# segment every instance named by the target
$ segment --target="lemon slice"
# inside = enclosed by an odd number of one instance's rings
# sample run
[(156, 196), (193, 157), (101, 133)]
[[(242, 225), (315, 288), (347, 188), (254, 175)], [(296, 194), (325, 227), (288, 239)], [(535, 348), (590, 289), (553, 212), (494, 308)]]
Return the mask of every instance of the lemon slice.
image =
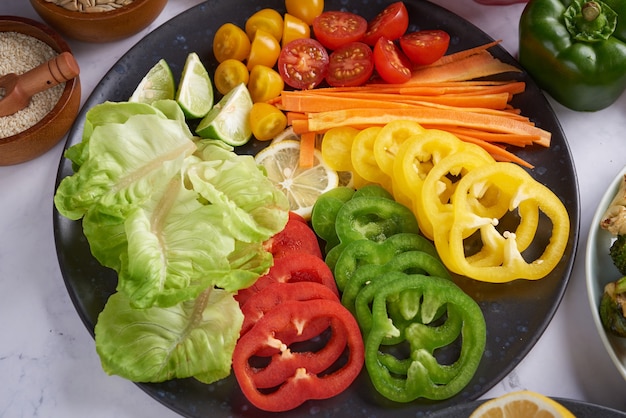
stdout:
[(171, 69), (165, 60), (161, 59), (152, 67), (140, 82), (129, 99), (130, 102), (151, 103), (158, 100), (174, 99), (175, 95), (175, 81)]
[(509, 393), (485, 402), (478, 407), (470, 416), (470, 418), (526, 418), (530, 417), (555, 418), (574, 418), (574, 415), (561, 404), (550, 398), (532, 391), (524, 390)]
[(188, 55), (184, 65), (175, 98), (187, 118), (192, 119), (197, 119), (205, 117), (214, 105), (214, 98), (212, 82), (208, 73), (197, 54), (192, 52)]
[(287, 197), (290, 204), (290, 210), (298, 214), (306, 219), (310, 218), (312, 208), (319, 195), (338, 186), (339, 182), (339, 175), (325, 163), (319, 150), (314, 150), (314, 166), (305, 168), (299, 166), (300, 142), (295, 140), (287, 139), (272, 144), (259, 152), (255, 157), (257, 163), (265, 168), (268, 177)]
[(248, 142), (252, 135), (249, 119), (249, 115), (252, 108), (253, 104), (249, 91), (245, 85), (242, 83), (235, 87), (220, 100), (199, 123), (196, 129), (196, 133), (202, 138), (219, 139), (232, 146), (239, 146)]

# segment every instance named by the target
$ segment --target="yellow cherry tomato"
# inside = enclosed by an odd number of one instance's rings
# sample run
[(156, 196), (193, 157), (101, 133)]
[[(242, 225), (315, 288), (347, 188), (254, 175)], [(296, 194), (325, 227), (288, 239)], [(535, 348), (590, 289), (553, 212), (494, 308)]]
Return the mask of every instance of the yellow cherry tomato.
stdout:
[(263, 65), (256, 65), (250, 72), (250, 77), (248, 83), (248, 89), (254, 103), (261, 102), (266, 102), (279, 96), (284, 88), (284, 82), (278, 72), (271, 68)]
[(248, 57), (251, 49), (251, 43), (246, 33), (239, 27), (231, 23), (224, 23), (217, 31), (214, 37), (213, 44), (213, 50), (215, 57), (218, 62), (222, 62), (228, 59), (235, 59), (243, 61)]
[(267, 141), (272, 139), (285, 130), (287, 123), (287, 119), (285, 114), (275, 106), (267, 103), (259, 102), (253, 105), (249, 115), (250, 126), (253, 134), (258, 141)]
[(285, 3), (287, 13), (297, 17), (302, 20), (308, 25), (312, 25), (314, 19), (322, 13), (324, 8), (324, 0), (286, 0)]
[(283, 31), (281, 44), (283, 47), (290, 42), (296, 39), (306, 38), (310, 38), (310, 26), (305, 22), (299, 18), (290, 14), (286, 13), (283, 19)]
[(219, 64), (215, 71), (213, 79), (215, 86), (220, 93), (224, 95), (237, 85), (242, 83), (247, 85), (249, 78), (249, 72), (245, 64), (241, 61), (234, 59), (227, 59)]
[(271, 68), (276, 64), (281, 48), (278, 40), (269, 33), (261, 29), (257, 29), (252, 40), (251, 45), (250, 53), (248, 57), (247, 66), (250, 71), (255, 65), (263, 65)]
[(245, 31), (251, 41), (253, 39), (257, 29), (261, 29), (271, 34), (276, 40), (280, 41), (283, 35), (283, 17), (274, 9), (267, 8), (258, 11), (248, 18), (245, 24)]

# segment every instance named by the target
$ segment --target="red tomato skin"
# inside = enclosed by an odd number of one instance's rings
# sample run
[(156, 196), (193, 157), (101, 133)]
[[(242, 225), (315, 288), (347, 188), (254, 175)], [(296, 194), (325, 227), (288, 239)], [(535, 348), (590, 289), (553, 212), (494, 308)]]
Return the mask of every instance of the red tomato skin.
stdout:
[(329, 56), (325, 47), (316, 40), (309, 38), (302, 38), (291, 41), (283, 47), (278, 59), (278, 70), (285, 84), (297, 89), (312, 89), (323, 81), (326, 76), (328, 70)]
[(392, 84), (403, 84), (410, 80), (411, 76), (411, 64), (409, 60), (406, 56), (394, 42), (381, 36), (374, 47), (373, 53), (375, 68), (380, 77), (386, 82)]
[(283, 230), (276, 234), (264, 243), (264, 247), (268, 252), (272, 253), (274, 257), (280, 256), (286, 253), (295, 252), (305, 252), (316, 256), (322, 259), (322, 254), (317, 237), (311, 228), (306, 223), (290, 216)]
[(412, 32), (404, 35), (400, 38), (399, 43), (402, 50), (412, 63), (418, 65), (429, 65), (435, 62), (445, 54), (448, 48), (450, 40), (449, 34), (442, 30), (421, 30), (423, 31)]
[(374, 68), (373, 53), (371, 49), (367, 44), (360, 42), (353, 42), (342, 47), (334, 51), (330, 56), (328, 75), (326, 77), (326, 81), (329, 85), (334, 87), (357, 86), (365, 84), (373, 74)]
[(389, 5), (368, 23), (368, 27), (362, 39), (362, 41), (371, 46), (374, 46), (379, 38), (383, 36), (391, 40), (397, 40), (407, 31), (409, 23), (409, 16), (406, 7), (402, 1)]
[(347, 44), (360, 40), (367, 30), (368, 24), (365, 18), (353, 13), (341, 11), (326, 11), (314, 19), (312, 27), (315, 37), (322, 45), (331, 50), (335, 50)]

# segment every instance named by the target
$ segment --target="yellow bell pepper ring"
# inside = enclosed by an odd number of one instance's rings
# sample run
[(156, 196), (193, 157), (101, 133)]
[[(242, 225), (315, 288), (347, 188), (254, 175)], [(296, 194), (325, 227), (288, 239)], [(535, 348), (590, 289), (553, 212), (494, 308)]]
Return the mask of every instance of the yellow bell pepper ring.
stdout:
[(393, 167), (396, 156), (401, 145), (409, 138), (426, 130), (418, 123), (413, 121), (400, 119), (391, 121), (382, 127), (375, 140), (373, 148), (375, 160), (382, 171), (389, 176), (393, 176)]
[(422, 184), (421, 192), (414, 201), (413, 209), (421, 229), (424, 235), (433, 239), (437, 228), (447, 228), (450, 224), (453, 213), (452, 196), (459, 180), (454, 181), (451, 179), (460, 179), (474, 169), (487, 164), (492, 164), (496, 162), (489, 154), (475, 151), (471, 146), (460, 152), (455, 152), (445, 157), (432, 167)]
[[(454, 203), (454, 212), (451, 225), (447, 233), (441, 228), (435, 232), (435, 243), (443, 261), (451, 270), (476, 280), (495, 283), (503, 283), (518, 279), (538, 280), (549, 274), (561, 260), (567, 245), (570, 226), (567, 210), (558, 197), (548, 188), (535, 180), (521, 167), (512, 163), (499, 162), (478, 167), (466, 174), (458, 183), (452, 199)], [(476, 198), (475, 194), (477, 190), (484, 190), (486, 186), (497, 188), (500, 192), (500, 199), (506, 199), (509, 209), (505, 215), (499, 219), (482, 216), (474, 210), (470, 201)], [(482, 248), (475, 252), (481, 255), (472, 259), (472, 254), (467, 254), (467, 247), (473, 245), (465, 240), (472, 230), (480, 230)], [(533, 235), (532, 246), (528, 238)], [(523, 242), (518, 242), (518, 234)]]
[(382, 171), (378, 165), (374, 157), (374, 143), (378, 134), (382, 128), (378, 126), (373, 126), (361, 130), (353, 139), (351, 151), (351, 159), (352, 165), (358, 176), (369, 182), (380, 184), (386, 190), (392, 192), (392, 184), (391, 177)]
[(463, 148), (465, 143), (449, 132), (433, 129), (428, 129), (405, 140), (399, 147), (393, 165), (393, 185), (394, 197), (399, 201), (408, 206), (413, 207), (421, 194), (421, 187), (429, 171), (444, 157)]

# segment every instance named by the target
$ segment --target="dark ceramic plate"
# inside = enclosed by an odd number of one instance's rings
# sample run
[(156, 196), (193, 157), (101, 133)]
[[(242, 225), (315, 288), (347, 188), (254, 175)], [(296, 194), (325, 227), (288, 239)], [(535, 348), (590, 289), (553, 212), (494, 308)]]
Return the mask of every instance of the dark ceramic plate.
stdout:
[[(449, 400), (437, 402), (421, 401), (399, 405), (384, 401), (373, 390), (365, 373), (344, 393), (333, 399), (307, 403), (296, 410), (283, 414), (290, 417), (303, 415), (340, 416), (415, 417), (477, 399), (507, 375), (528, 353), (543, 333), (560, 303), (571, 273), (579, 230), (579, 200), (576, 176), (569, 148), (560, 126), (548, 102), (525, 72), (518, 77), (527, 82), (527, 90), (513, 102), (539, 126), (553, 133), (552, 146), (548, 149), (535, 148), (519, 151), (520, 155), (535, 165), (532, 175), (555, 192), (568, 208), (571, 222), (570, 240), (562, 261), (548, 277), (538, 281), (518, 281), (508, 284), (490, 285), (458, 277), (458, 283), (481, 304), (488, 326), (487, 344), (482, 362), (474, 378), (464, 391)], [(218, 27), (228, 21), (241, 25), (256, 10), (267, 7), (283, 10), (284, 0), (264, 0), (256, 2), (237, 0), (213, 0), (201, 4), (174, 18), (143, 39), (115, 64), (99, 84), (87, 101), (70, 133), (67, 146), (80, 142), (85, 112), (91, 107), (106, 100), (125, 101), (146, 73), (160, 58), (166, 59), (178, 80), (187, 54), (195, 50), (203, 60), (211, 75), (217, 65), (212, 54), (212, 38)], [(54, 211), (54, 228), (59, 262), (68, 291), (85, 326), (93, 333), (94, 324), (108, 297), (116, 288), (116, 275), (96, 262), (83, 235), (80, 222), (71, 222)], [(170, 381), (159, 384), (139, 384), (141, 388), (168, 407), (185, 416), (240, 417), (272, 415), (256, 410), (245, 400), (233, 376), (216, 384), (206, 386), (192, 379)], [(407, 0), (406, 4), (411, 16), (411, 30), (441, 28), (451, 33), (451, 52), (489, 42), (491, 38), (470, 23), (443, 8), (425, 1)], [(326, 0), (326, 10), (344, 9), (371, 18), (392, 1), (348, 0)], [(72, 174), (71, 162), (61, 159), (57, 181)], [(496, 47), (491, 50), (501, 60), (518, 66), (517, 62), (502, 48)], [(240, 152), (256, 152), (253, 147)]]
[[(570, 411), (577, 418), (622, 418), (626, 417), (626, 413), (605, 407), (593, 404), (572, 400), (557, 398), (553, 399), (560, 403)], [(433, 414), (428, 418), (468, 418), (474, 410), (485, 401), (476, 401), (468, 403), (461, 404)]]

